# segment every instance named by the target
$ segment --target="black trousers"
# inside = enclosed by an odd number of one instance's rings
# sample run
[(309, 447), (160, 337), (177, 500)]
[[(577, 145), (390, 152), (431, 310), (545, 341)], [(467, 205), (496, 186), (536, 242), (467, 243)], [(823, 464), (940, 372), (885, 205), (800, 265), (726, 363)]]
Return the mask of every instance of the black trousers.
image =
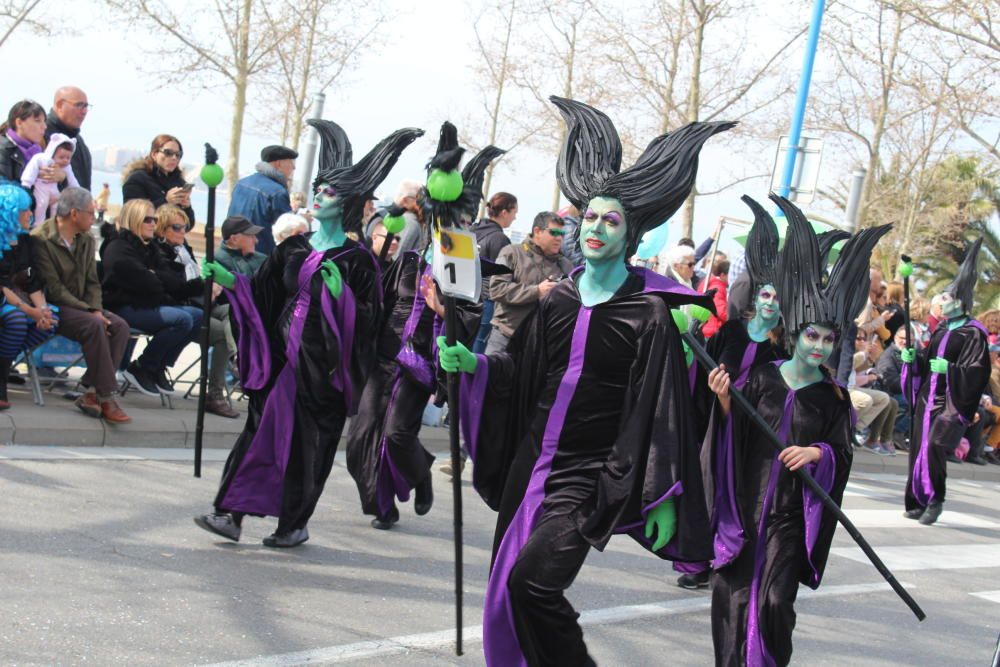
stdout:
[(575, 521), (569, 512), (554, 512), (550, 510), (543, 516), (520, 553), (508, 579), (514, 621), (520, 647), (529, 664), (534, 667), (547, 666), (582, 666), (597, 665), (588, 654), (581, 629), (577, 621), (579, 617), (564, 594), (576, 577), (590, 549), (590, 545), (578, 531)]

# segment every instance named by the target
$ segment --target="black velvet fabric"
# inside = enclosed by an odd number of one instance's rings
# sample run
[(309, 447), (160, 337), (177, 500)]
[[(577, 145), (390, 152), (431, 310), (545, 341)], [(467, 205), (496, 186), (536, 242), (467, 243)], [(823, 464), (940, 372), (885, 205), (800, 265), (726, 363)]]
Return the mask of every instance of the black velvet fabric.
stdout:
[[(779, 665), (788, 664), (792, 651), (791, 638), (795, 623), (794, 605), (799, 582), (816, 587), (824, 571), (836, 524), (834, 514), (824, 509), (811, 564), (806, 556), (803, 487), (799, 479), (782, 465), (778, 474), (774, 499), (767, 519), (763, 571), (758, 598), (761, 632), (770, 653)], [(713, 573), (712, 608), (712, 631), (717, 666), (736, 667), (745, 665), (747, 617), (760, 517), (776, 451), (745, 415), (734, 410), (735, 490), (740, 519), (746, 541), (737, 559)], [(836, 389), (831, 381), (825, 380), (800, 389), (794, 399), (788, 443), (803, 446), (823, 442), (831, 447), (835, 455), (836, 471), (830, 495), (839, 505), (849, 476), (852, 460), (850, 402), (846, 391)], [(775, 364), (768, 363), (753, 369), (743, 393), (769, 425), (777, 432), (784, 414), (788, 387)], [(819, 578), (813, 582), (813, 566)]]
[[(305, 320), (298, 356), (293, 429), (290, 454), (284, 480), (282, 509), (276, 533), (283, 534), (306, 525), (318, 501), (330, 472), (348, 412), (343, 394), (331, 385), (331, 373), (340, 365), (341, 351), (336, 338), (320, 311), (322, 291), (327, 289), (318, 270), (308, 285), (313, 298)], [(247, 390), (249, 404), (246, 424), (227, 460), (215, 503), (218, 511), (226, 510), (221, 505), (229, 486), (257, 431), (266, 402), (279, 372), (286, 364), (285, 351), (297, 296), (299, 269), (313, 250), (304, 236), (290, 238), (276, 248), (252, 279), (252, 289), (255, 303), (268, 337), (271, 358), (270, 379), (260, 391)], [(327, 258), (340, 254), (335, 260), (345, 284), (349, 286), (355, 298), (355, 328), (350, 370), (355, 405), (374, 362), (376, 324), (380, 320), (381, 305), (374, 257), (363, 246), (347, 239), (343, 247), (326, 251)]]

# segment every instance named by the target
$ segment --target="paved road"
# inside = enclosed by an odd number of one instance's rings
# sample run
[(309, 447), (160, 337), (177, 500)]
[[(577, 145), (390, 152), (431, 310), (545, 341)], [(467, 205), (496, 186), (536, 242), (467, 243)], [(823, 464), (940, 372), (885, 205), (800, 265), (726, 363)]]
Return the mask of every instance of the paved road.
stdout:
[[(339, 461), (311, 528), (312, 540), (297, 551), (271, 551), (259, 545), (274, 523), (249, 519), (241, 544), (223, 543), (196, 528), (190, 517), (209, 508), (221, 462), (208, 460), (204, 479), (195, 480), (185, 462), (190, 450), (61, 450), (0, 447), (0, 514), (0, 619), (0, 665), (180, 665), (236, 662), (248, 666), (314, 664), (483, 665), (478, 626), (494, 518), (466, 483), (466, 656), (455, 657), (451, 643), (453, 615), (450, 491), (443, 476), (436, 477), (437, 505), (427, 517), (417, 518), (407, 506), (397, 530), (376, 533), (360, 514), (353, 484)], [(855, 474), (845, 499), (850, 514), (930, 615), (919, 625), (841, 530), (820, 592), (800, 599), (795, 662), (802, 665), (989, 665), (1000, 624), (1000, 483), (954, 480), (941, 524), (928, 528), (900, 518), (903, 479), (895, 475)], [(601, 665), (708, 665), (712, 662), (707, 593), (677, 590), (671, 571), (624, 538), (615, 538), (604, 554), (593, 552), (570, 595), (582, 613), (589, 648)]]

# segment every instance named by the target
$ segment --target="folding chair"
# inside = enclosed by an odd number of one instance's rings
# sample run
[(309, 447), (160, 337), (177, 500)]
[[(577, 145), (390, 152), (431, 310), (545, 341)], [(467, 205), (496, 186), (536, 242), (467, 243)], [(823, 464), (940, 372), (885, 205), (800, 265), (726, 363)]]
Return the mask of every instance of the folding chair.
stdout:
[[(129, 364), (137, 342), (141, 339), (145, 339), (147, 343), (155, 335), (135, 328), (130, 328), (129, 336), (130, 338), (120, 365), (119, 370), (123, 371)], [(161, 405), (173, 410), (172, 397), (168, 394), (159, 391)], [(119, 391), (120, 395), (124, 396), (132, 385), (132, 384), (126, 377), (122, 376), (122, 381)]]
[[(44, 406), (43, 384), (47, 384), (49, 392), (58, 384), (64, 384), (68, 377), (71, 369), (80, 365), (84, 360), (82, 349), (76, 342), (61, 336), (54, 336), (21, 353), (15, 363), (25, 363), (28, 371), (29, 381), (35, 404), (39, 406)], [(53, 344), (69, 349), (61, 353), (55, 353), (54, 357), (63, 357), (66, 364), (54, 377), (40, 378), (39, 368), (34, 357), (34, 351)], [(44, 367), (53, 368), (58, 367), (54, 364), (50, 366), (47, 363)], [(75, 386), (80, 386), (78, 381)]]

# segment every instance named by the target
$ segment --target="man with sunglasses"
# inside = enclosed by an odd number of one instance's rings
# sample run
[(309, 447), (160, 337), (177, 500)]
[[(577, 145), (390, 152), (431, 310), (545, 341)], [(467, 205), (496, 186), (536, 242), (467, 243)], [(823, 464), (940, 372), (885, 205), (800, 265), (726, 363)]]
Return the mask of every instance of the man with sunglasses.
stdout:
[[(74, 139), (76, 144), (70, 165), (80, 187), (89, 191), (91, 187), (92, 171), (92, 160), (90, 151), (79, 132), (91, 106), (85, 92), (75, 86), (63, 86), (55, 92), (53, 104), (46, 121), (45, 141), (54, 133), (60, 133)], [(59, 188), (65, 188), (68, 184), (64, 179)]]
[(552, 288), (572, 271), (573, 265), (561, 252), (565, 229), (562, 219), (552, 212), (541, 212), (534, 218), (531, 236), (522, 243), (508, 245), (501, 250), (496, 262), (512, 269), (513, 273), (493, 276), (490, 285), (490, 295), (495, 303), (494, 315), (491, 321), (492, 329), (485, 351), (486, 355), (505, 349), (510, 338), (535, 307), (539, 300), (545, 297)]

